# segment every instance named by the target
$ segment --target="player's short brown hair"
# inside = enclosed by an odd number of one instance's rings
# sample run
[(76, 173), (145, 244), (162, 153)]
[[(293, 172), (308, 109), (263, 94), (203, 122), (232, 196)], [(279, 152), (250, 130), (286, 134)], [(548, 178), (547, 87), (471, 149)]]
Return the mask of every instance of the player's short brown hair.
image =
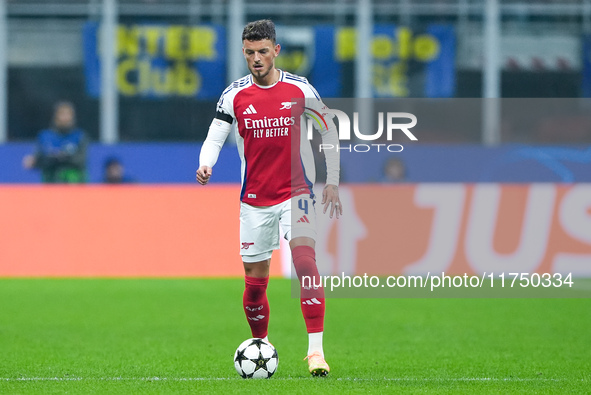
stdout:
[(254, 41), (258, 41), (266, 39), (271, 40), (275, 45), (276, 39), (276, 33), (274, 24), (271, 20), (267, 19), (262, 19), (264, 20), (259, 20), (248, 23), (244, 28), (242, 35), (242, 40)]

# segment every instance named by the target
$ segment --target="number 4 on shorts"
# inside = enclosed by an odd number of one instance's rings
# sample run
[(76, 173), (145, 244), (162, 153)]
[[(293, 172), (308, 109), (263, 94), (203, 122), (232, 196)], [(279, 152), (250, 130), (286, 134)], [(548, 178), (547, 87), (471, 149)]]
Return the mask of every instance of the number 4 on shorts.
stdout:
[(308, 214), (308, 201), (304, 199), (299, 199), (298, 202), (298, 208), (303, 211), (306, 213), (304, 214)]

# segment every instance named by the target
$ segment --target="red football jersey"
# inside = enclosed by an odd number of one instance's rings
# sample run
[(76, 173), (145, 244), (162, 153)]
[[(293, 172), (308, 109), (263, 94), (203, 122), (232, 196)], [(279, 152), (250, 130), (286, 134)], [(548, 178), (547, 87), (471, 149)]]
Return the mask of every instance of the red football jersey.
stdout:
[(313, 194), (312, 189), (315, 176), (314, 161), (310, 144), (306, 136), (301, 135), (300, 128), (305, 109), (304, 105), (321, 112), (325, 107), (317, 93), (305, 78), (280, 71), (280, 79), (272, 86), (259, 86), (254, 83), (251, 74), (236, 81), (223, 92), (217, 106), (216, 120), (236, 124), (237, 128), (237, 145), (242, 164), (242, 185), (240, 198), (244, 202), (254, 206), (268, 206), (277, 204), (299, 194)]

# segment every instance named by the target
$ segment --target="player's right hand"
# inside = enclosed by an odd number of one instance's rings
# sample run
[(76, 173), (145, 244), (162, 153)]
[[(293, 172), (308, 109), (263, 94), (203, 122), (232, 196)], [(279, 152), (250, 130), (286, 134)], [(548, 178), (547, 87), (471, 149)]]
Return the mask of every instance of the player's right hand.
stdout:
[(212, 174), (212, 168), (208, 166), (201, 166), (196, 172), (196, 180), (202, 185), (206, 185), (208, 182)]

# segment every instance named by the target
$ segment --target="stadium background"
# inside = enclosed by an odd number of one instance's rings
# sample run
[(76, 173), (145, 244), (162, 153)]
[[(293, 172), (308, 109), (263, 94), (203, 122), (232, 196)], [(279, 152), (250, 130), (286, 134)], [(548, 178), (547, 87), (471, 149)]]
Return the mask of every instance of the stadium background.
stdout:
[[(591, 198), (591, 120), (585, 98), (591, 95), (591, 9), (588, 1), (390, 1), (270, 2), (186, 0), (163, 1), (143, 0), (0, 1), (0, 181), (2, 224), (0, 228), (0, 276), (70, 275), (181, 276), (241, 275), (240, 265), (234, 265), (237, 239), (237, 225), (232, 196), (238, 195), (239, 161), (232, 143), (225, 145), (211, 186), (200, 188), (193, 182), (199, 151), (220, 93), (228, 83), (246, 72), (238, 38), (245, 21), (266, 17), (274, 18), (283, 47), (278, 66), (308, 77), (324, 98), (396, 98), (398, 104), (415, 98), (436, 98), (435, 107), (457, 102), (455, 119), (476, 111), (477, 116), (462, 127), (446, 127), (436, 121), (400, 154), (382, 153), (356, 157), (364, 164), (346, 159), (357, 155), (343, 152), (343, 188), (349, 201), (351, 223), (340, 222), (339, 227), (363, 229), (356, 232), (331, 231), (348, 235), (356, 248), (352, 256), (371, 261), (376, 243), (390, 241), (403, 252), (393, 267), (371, 269), (381, 274), (409, 272), (413, 267), (477, 271), (479, 258), (499, 268), (517, 261), (523, 270), (573, 270), (583, 276), (591, 274), (591, 241), (589, 234)], [(78, 124), (91, 136), (88, 164), (90, 187), (37, 186), (40, 173), (22, 169), (21, 158), (34, 149), (35, 134), (49, 123), (54, 101), (68, 99), (77, 106)], [(101, 185), (103, 160), (117, 155), (136, 184), (114, 188)], [(403, 185), (385, 186), (379, 179), (383, 161), (392, 156), (403, 159), (408, 174)], [(326, 250), (326, 274), (343, 269), (353, 273), (369, 267), (339, 255)], [(387, 220), (375, 215), (375, 196), (379, 205), (397, 204)], [(195, 239), (206, 223), (219, 246), (207, 249), (211, 240)], [(469, 254), (470, 244), (485, 246), (485, 256)], [(288, 256), (283, 256), (283, 271), (276, 265), (274, 274), (289, 273)], [(203, 204), (211, 204), (210, 218), (195, 210)], [(492, 221), (479, 214), (482, 209), (496, 213)], [(214, 259), (221, 263), (213, 270), (203, 263)], [(455, 229), (448, 238), (436, 226)], [(413, 243), (404, 238), (407, 229), (413, 229)], [(430, 191), (442, 201), (422, 197)], [(69, 239), (68, 249), (60, 244)]]
[[(382, 393), (588, 393), (590, 380), (591, 274), (591, 127), (588, 98), (591, 94), (591, 0), (298, 0), (0, 0), (0, 393)], [(495, 295), (477, 290), (460, 298), (405, 294), (327, 299), (325, 350), (332, 373), (322, 381), (309, 377), (305, 361), (306, 342), (298, 298), (291, 291), (288, 249), (275, 253), (268, 293), (271, 305), (270, 338), (280, 354), (280, 367), (271, 381), (244, 381), (233, 371), (232, 358), (236, 346), (251, 335), (240, 304), (244, 282), (238, 254), (239, 160), (234, 145), (225, 145), (211, 184), (204, 188), (193, 182), (200, 148), (222, 87), (246, 72), (240, 50), (240, 34), (245, 21), (268, 17), (276, 21), (283, 50), (279, 66), (307, 76), (327, 100), (377, 97), (418, 113), (417, 142), (402, 141), (403, 153), (343, 153), (343, 182), (340, 188), (345, 214), (339, 221), (318, 221), (325, 237), (316, 252), (322, 274), (361, 273), (388, 275), (425, 273), (534, 272), (574, 272), (576, 286), (562, 298), (537, 298), (529, 287), (517, 296), (495, 285)], [(65, 99), (77, 105), (79, 125), (90, 134), (89, 185), (41, 185), (39, 173), (22, 169), (22, 157), (33, 150), (36, 133), (49, 124), (54, 102)], [(135, 184), (109, 186), (101, 184), (104, 159), (113, 156), (120, 158)], [(407, 178), (395, 183), (382, 182), (381, 169), (390, 157), (403, 160)]]

